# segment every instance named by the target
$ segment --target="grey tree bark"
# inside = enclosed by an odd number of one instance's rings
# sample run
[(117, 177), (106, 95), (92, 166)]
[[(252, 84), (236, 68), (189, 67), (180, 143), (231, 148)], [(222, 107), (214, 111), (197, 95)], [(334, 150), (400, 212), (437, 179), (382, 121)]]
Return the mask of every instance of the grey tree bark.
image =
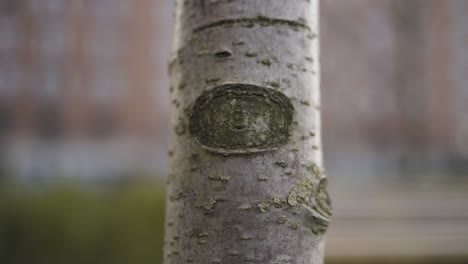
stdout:
[(290, 263), (323, 264), (324, 248), (324, 234), (331, 218), (331, 207), (327, 191), (321, 150), (318, 35), (318, 0), (176, 0), (173, 59), (170, 65), (172, 106), (170, 152), (170, 172), (168, 184), (164, 263), (225, 263), (267, 263), (271, 264)]

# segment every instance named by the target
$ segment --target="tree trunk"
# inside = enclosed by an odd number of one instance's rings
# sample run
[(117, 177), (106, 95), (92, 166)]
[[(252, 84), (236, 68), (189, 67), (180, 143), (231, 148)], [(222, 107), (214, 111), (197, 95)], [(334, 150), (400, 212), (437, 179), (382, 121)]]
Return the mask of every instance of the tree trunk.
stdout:
[(323, 263), (324, 247), (324, 234), (329, 223), (331, 212), (322, 161), (320, 123), (318, 37), (318, 1), (314, 0), (205, 0), (179, 1), (176, 5), (173, 57), (170, 67), (172, 89), (172, 122), (165, 243), (165, 263), (224, 263), (277, 263), (314, 264)]

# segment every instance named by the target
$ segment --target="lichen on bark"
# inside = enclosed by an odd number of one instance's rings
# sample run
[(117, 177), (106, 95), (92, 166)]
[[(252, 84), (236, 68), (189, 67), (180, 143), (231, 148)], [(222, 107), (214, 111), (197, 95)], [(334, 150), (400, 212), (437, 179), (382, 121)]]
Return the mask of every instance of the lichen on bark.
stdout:
[(196, 101), (190, 117), (190, 132), (200, 144), (210, 151), (221, 153), (247, 153), (271, 150), (286, 143), (290, 134), (290, 128), (294, 109), (289, 98), (277, 91), (259, 86), (247, 84), (225, 84), (204, 92)]

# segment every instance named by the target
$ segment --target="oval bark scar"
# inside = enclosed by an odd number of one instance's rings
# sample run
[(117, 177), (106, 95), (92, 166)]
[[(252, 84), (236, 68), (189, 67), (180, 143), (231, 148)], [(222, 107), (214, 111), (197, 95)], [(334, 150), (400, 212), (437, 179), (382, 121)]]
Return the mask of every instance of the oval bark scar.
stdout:
[(248, 84), (223, 84), (203, 93), (195, 102), (189, 121), (189, 132), (202, 146), (212, 152), (228, 154), (236, 154), (260, 152), (271, 150), (285, 144), (289, 138), (294, 109), (290, 99), (280, 92), (264, 87)]

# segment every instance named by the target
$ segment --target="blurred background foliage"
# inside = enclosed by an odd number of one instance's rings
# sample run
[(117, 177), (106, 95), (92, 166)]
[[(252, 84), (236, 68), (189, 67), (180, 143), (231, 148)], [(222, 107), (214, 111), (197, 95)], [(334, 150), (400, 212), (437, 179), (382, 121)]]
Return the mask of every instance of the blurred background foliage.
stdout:
[(31, 188), (10, 184), (0, 188), (0, 263), (35, 263), (40, 264), (79, 263), (153, 264), (162, 262), (164, 199), (164, 190), (161, 184), (145, 182), (98, 188), (63, 182), (40, 188)]

